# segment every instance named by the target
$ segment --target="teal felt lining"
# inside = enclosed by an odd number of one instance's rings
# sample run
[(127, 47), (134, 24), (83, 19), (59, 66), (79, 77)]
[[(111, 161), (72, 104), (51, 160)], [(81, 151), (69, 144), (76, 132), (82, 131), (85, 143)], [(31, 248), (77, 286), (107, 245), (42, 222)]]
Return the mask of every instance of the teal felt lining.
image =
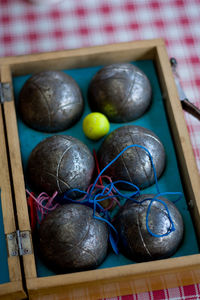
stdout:
[(10, 281), (9, 277), (8, 262), (7, 247), (6, 243), (6, 239), (4, 229), (3, 217), (2, 212), (1, 195), (1, 189), (0, 191), (0, 284), (11, 282)]
[[(158, 182), (159, 186), (161, 192), (183, 192), (180, 176), (177, 164), (175, 152), (167, 121), (163, 100), (156, 72), (153, 61), (149, 60), (133, 62), (132, 63), (143, 70), (150, 80), (153, 92), (153, 99), (152, 104), (148, 111), (140, 118), (132, 122), (126, 123), (127, 124), (133, 124), (145, 127), (153, 131), (160, 139), (165, 147), (167, 159), (166, 166), (164, 173)], [(93, 76), (102, 66), (92, 67), (79, 69), (65, 70), (66, 73), (74, 78), (80, 87), (84, 98), (85, 104), (84, 112), (79, 122), (69, 129), (58, 134), (67, 134), (75, 137), (87, 144), (91, 151), (94, 149), (98, 150), (102, 140), (95, 142), (86, 138), (82, 130), (82, 123), (83, 119), (90, 111), (87, 102), (87, 89), (90, 81)], [(175, 203), (182, 215), (185, 226), (185, 232), (183, 241), (180, 247), (174, 256), (175, 257), (196, 254), (199, 252), (196, 238), (191, 218), (185, 199), (183, 199)], [(26, 167), (28, 158), (33, 148), (41, 141), (45, 138), (52, 135), (36, 131), (26, 126), (17, 114), (19, 135), (24, 172), (26, 175)], [(103, 268), (129, 264), (135, 263), (121, 255), (116, 256), (111, 250), (109, 255), (99, 268)], [(17, 107), (18, 95), (24, 83), (31, 75), (21, 76), (13, 78), (14, 93)], [(48, 276), (54, 274), (52, 271), (48, 270), (36, 254), (37, 273), (39, 277)], [(156, 193), (155, 185), (143, 190), (143, 193)], [(111, 123), (111, 131), (126, 124), (116, 123), (118, 124)]]

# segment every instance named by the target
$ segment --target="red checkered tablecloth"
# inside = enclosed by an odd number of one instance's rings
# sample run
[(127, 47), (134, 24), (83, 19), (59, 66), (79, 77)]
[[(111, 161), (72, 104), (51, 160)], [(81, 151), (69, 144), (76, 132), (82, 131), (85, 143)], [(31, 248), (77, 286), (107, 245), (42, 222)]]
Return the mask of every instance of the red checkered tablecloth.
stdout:
[[(180, 76), (182, 85), (187, 96), (194, 104), (200, 108), (200, 0), (108, 0), (64, 0), (54, 5), (35, 5), (25, 0), (0, 0), (0, 56), (7, 56), (18, 55), (83, 47), (138, 40), (156, 38), (164, 38), (169, 56), (170, 57), (176, 57), (178, 64), (178, 72)], [(143, 299), (200, 299), (200, 285), (192, 285), (187, 287), (181, 287), (137, 295), (126, 296), (112, 299)], [(200, 171), (200, 121), (185, 112), (185, 117), (193, 148), (198, 168)]]
[(192, 285), (163, 290), (155, 291), (132, 295), (127, 295), (118, 297), (101, 299), (104, 300), (169, 300), (167, 299), (176, 300), (193, 300), (200, 299), (200, 284), (195, 284), (197, 285)]

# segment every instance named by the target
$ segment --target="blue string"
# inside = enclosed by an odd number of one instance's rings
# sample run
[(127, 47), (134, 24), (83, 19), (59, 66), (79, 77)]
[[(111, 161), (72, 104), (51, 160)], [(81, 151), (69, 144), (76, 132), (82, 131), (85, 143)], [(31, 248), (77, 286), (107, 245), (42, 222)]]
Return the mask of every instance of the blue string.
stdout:
[[(163, 237), (169, 235), (173, 231), (175, 231), (175, 227), (168, 208), (166, 203), (160, 199), (158, 199), (159, 196), (172, 195), (179, 195), (178, 199), (174, 201), (174, 203), (180, 199), (184, 195), (180, 192), (160, 192), (159, 190), (158, 181), (155, 168), (152, 157), (148, 149), (140, 145), (134, 144), (126, 147), (109, 163), (101, 171), (96, 178), (89, 192), (89, 193), (75, 188), (68, 191), (63, 194), (63, 199), (67, 201), (77, 203), (77, 200), (72, 199), (69, 195), (74, 192), (76, 192), (87, 197), (83, 200), (79, 200), (78, 203), (88, 205), (93, 207), (93, 217), (98, 220), (102, 221), (108, 224), (109, 232), (109, 238), (112, 248), (117, 255), (119, 252), (117, 247), (118, 239), (119, 239), (117, 231), (111, 222), (111, 219), (108, 212), (98, 203), (107, 199), (115, 197), (118, 198), (123, 198), (127, 200), (129, 199), (135, 203), (140, 204), (146, 201), (150, 201), (150, 205), (149, 203), (146, 216), (146, 227), (149, 233), (153, 236), (158, 238)], [(146, 198), (142, 200), (138, 200), (134, 197), (138, 197), (141, 193), (140, 188), (131, 182), (123, 180), (117, 180), (113, 182), (106, 184), (101, 192), (95, 191), (97, 192), (93, 193), (96, 185), (100, 177), (127, 149), (134, 148), (132, 147), (137, 147), (143, 149), (148, 155), (150, 159), (153, 170), (155, 182), (157, 193), (153, 198)], [(164, 207), (167, 213), (170, 223), (170, 227), (166, 233), (162, 234), (156, 234), (151, 231), (148, 224), (149, 216), (152, 205), (154, 201), (161, 203)], [(121, 183), (128, 185), (136, 191), (129, 193), (124, 193), (118, 190), (118, 188), (114, 185)], [(109, 195), (113, 191), (117, 194)], [(97, 210), (100, 216), (95, 215)]]
[[(175, 229), (174, 223), (172, 219), (168, 208), (166, 203), (160, 199), (159, 199), (156, 197), (152, 198), (148, 198), (144, 200), (150, 200), (150, 204), (148, 205), (146, 219), (146, 226), (149, 233), (153, 236), (159, 238), (159, 237), (163, 237), (168, 235), (172, 232), (176, 230)], [(148, 219), (150, 212), (151, 207), (154, 201), (156, 201), (162, 204), (165, 208), (167, 212), (168, 217), (170, 221), (170, 227), (166, 233), (162, 234), (156, 234), (151, 231), (148, 224)]]
[(126, 150), (131, 148), (136, 147), (140, 148), (146, 151), (148, 154), (151, 161), (152, 166), (154, 174), (155, 182), (157, 191), (159, 194), (159, 189), (158, 182), (156, 174), (156, 172), (152, 157), (148, 149), (143, 146), (135, 144), (131, 145), (130, 145), (124, 148), (110, 163), (108, 163), (106, 167), (104, 167), (98, 175), (92, 187), (88, 196), (90, 197), (100, 177), (105, 171), (107, 169), (123, 154)]
[[(110, 198), (114, 198), (113, 197), (113, 195), (110, 195), (109, 195), (112, 190), (114, 190), (117, 194), (114, 195), (116, 197), (118, 197), (120, 196), (124, 198), (129, 199), (139, 194), (140, 194), (140, 189), (135, 185), (133, 183), (122, 180), (118, 180), (113, 182), (112, 182), (104, 186), (104, 189), (100, 192), (102, 193), (98, 194), (99, 197), (104, 196), (103, 200)], [(130, 194), (130, 193), (123, 194), (123, 193), (119, 191), (115, 185), (115, 184), (119, 184), (117, 183), (125, 183), (129, 185), (133, 188), (137, 190), (137, 191)], [(105, 192), (108, 188), (108, 190), (105, 194)], [(101, 201), (102, 201), (102, 199), (98, 200)], [(108, 197), (104, 197), (107, 196), (108, 194)]]
[(171, 202), (175, 203), (181, 199), (183, 197), (183, 193), (181, 192), (163, 192), (156, 195), (157, 196), (173, 195), (178, 195), (176, 196), (180, 195), (179, 196), (176, 200), (174, 200)]

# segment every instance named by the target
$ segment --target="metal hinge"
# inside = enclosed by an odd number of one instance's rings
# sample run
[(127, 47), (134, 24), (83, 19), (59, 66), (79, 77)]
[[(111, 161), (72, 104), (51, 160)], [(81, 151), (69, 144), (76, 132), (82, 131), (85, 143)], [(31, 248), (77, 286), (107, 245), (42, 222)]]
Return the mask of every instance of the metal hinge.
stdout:
[(11, 101), (12, 99), (12, 93), (11, 84), (7, 82), (5, 83), (0, 83), (0, 103), (3, 103), (7, 101)]
[(29, 231), (21, 231), (17, 230), (17, 231), (6, 235), (7, 245), (8, 252), (8, 256), (21, 256), (34, 253), (33, 252), (32, 249), (32, 243), (31, 236)]

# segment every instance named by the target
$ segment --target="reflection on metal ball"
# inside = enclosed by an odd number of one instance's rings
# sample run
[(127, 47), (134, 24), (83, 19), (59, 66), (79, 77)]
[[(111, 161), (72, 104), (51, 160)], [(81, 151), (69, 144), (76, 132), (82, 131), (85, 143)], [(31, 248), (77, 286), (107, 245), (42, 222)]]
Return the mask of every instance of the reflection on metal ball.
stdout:
[[(148, 224), (150, 229), (154, 234), (161, 235), (168, 233), (168, 235), (161, 237), (155, 237), (148, 232), (146, 225), (147, 210), (150, 203), (150, 199), (141, 204), (137, 204), (130, 200), (125, 205), (121, 212), (119, 214), (116, 220), (116, 227), (119, 233), (120, 245), (124, 254), (128, 257), (136, 261), (144, 261), (160, 259), (169, 257), (175, 253), (179, 246), (183, 237), (184, 227), (182, 216), (174, 204), (170, 201), (162, 197), (156, 197), (166, 203), (176, 230), (169, 232), (171, 224), (165, 207), (157, 201), (153, 201), (148, 220)], [(139, 201), (156, 196), (150, 194), (138, 196), (137, 200)]]
[(28, 177), (31, 184), (37, 190), (41, 192), (43, 191), (48, 193), (52, 193), (56, 191), (60, 193), (64, 192), (70, 189), (77, 188), (81, 190), (86, 190), (90, 183), (94, 168), (94, 159), (88, 147), (79, 140), (73, 137), (65, 135), (54, 135), (40, 142), (33, 150), (28, 161)]
[[(130, 145), (137, 144), (147, 148), (150, 153), (152, 157), (156, 172), (157, 178), (161, 176), (165, 166), (165, 151), (163, 146), (161, 142), (157, 136), (151, 131), (145, 128), (139, 126), (131, 125), (127, 125), (119, 128), (110, 133), (103, 142), (100, 148), (98, 153), (99, 161), (101, 169), (102, 169), (118, 155), (125, 147)], [(152, 164), (149, 156), (147, 152), (143, 149), (137, 147), (133, 147), (126, 150), (126, 151), (104, 172), (114, 180), (119, 180), (119, 179), (131, 182), (136, 185), (142, 188), (149, 186), (155, 182), (155, 179)], [(127, 188), (127, 185), (122, 185), (122, 188)]]
[(149, 80), (142, 70), (131, 64), (127, 63), (118, 63), (106, 66), (101, 69), (96, 74), (93, 78), (89, 86), (88, 93), (88, 97), (89, 103), (93, 111), (97, 111), (101, 112), (107, 116), (111, 122), (128, 122), (138, 118), (143, 115), (148, 108), (151, 102), (152, 89)]
[(44, 72), (41, 72), (30, 77), (25, 83), (20, 93), (19, 100), (19, 108), (20, 114), (24, 122), (33, 129), (46, 132), (56, 132), (64, 130), (72, 126), (76, 122), (78, 121), (83, 111), (84, 104), (80, 90), (73, 78), (63, 72), (57, 71), (48, 71)]
[(93, 209), (80, 204), (67, 204), (57, 208), (46, 216), (46, 217), (42, 222), (39, 229), (39, 246), (41, 255), (48, 265), (49, 267), (58, 272), (63, 272), (74, 271), (95, 268), (102, 263), (106, 256), (108, 245), (108, 229), (106, 223), (93, 218)]

